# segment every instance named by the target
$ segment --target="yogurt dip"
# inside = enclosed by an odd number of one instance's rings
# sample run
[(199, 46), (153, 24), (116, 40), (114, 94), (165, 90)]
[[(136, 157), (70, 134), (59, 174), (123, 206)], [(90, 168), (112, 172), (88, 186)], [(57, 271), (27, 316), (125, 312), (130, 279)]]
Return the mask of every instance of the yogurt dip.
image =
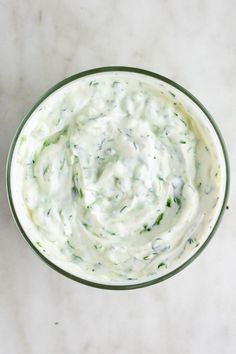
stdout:
[(116, 285), (142, 283), (163, 276), (179, 267), (194, 255), (205, 242), (216, 223), (222, 207), (226, 185), (226, 168), (222, 148), (214, 128), (199, 107), (177, 88), (161, 80), (139, 73), (113, 71), (87, 75), (72, 81), (53, 92), (35, 109), (21, 129), (14, 149), (11, 166), (11, 192), (15, 210), (21, 226), (32, 243), (51, 262), (72, 275), (95, 283)]

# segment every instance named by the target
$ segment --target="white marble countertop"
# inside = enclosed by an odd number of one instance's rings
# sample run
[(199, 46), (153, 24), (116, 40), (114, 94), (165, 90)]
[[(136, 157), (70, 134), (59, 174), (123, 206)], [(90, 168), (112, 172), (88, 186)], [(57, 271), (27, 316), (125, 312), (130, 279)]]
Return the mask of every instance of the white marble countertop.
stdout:
[[(235, 43), (236, 23), (235, 18), (236, 4), (234, 0), (223, 1), (219, 0), (166, 1), (104, 0), (54, 0), (28, 1), (0, 0), (1, 39), (0, 44), (0, 105), (1, 109), (0, 152), (0, 354), (78, 354), (82, 353), (121, 354), (167, 354), (236, 354), (236, 284), (235, 280), (236, 258), (235, 216), (236, 200), (236, 135), (235, 131), (236, 101), (236, 48)], [(74, 73), (87, 69), (107, 65), (136, 66), (154, 71), (177, 81), (197, 96), (213, 115), (224, 136), (230, 157), (232, 178), (229, 207), (215, 236), (203, 254), (181, 273), (163, 283), (145, 289), (121, 292), (98, 290), (75, 283), (52, 270), (39, 259), (20, 236), (12, 220), (7, 203), (4, 183), (5, 161), (10, 142), (23, 115), (37, 98), (53, 84)]]

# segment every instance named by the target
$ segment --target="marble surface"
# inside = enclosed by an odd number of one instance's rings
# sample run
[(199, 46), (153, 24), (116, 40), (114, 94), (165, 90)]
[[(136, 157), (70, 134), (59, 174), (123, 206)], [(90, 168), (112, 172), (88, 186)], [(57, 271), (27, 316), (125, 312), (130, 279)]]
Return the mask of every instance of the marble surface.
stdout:
[[(149, 353), (168, 354), (235, 354), (236, 346), (236, 285), (235, 280), (236, 258), (235, 216), (236, 200), (236, 138), (235, 127), (236, 105), (236, 44), (235, 40), (236, 24), (235, 20), (236, 2), (232, 0), (179, 0), (151, 0), (147, 1), (117, 0), (53, 0), (29, 1), (0, 0), (0, 105), (1, 109), (0, 152), (0, 354), (62, 354), (66, 353), (137, 354)], [(38, 96), (56, 82), (74, 73), (87, 69), (107, 65), (118, 65), (135, 66), (152, 70), (173, 79), (187, 88), (201, 100), (213, 115), (224, 136), (230, 157), (232, 178), (229, 207), (215, 237), (200, 257), (185, 270), (166, 282), (145, 289), (120, 292), (93, 289), (76, 283), (56, 273), (37, 258), (19, 234), (12, 220), (7, 203), (5, 189), (5, 161), (10, 142), (22, 117)]]

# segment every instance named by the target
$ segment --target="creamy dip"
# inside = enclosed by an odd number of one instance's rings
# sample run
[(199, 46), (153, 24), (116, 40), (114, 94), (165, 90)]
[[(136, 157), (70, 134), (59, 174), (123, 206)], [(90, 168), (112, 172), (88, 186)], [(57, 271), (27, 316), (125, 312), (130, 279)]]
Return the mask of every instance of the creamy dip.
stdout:
[(81, 278), (104, 284), (125, 284), (145, 281), (165, 274), (181, 265), (194, 254), (207, 238), (217, 219), (222, 205), (225, 187), (225, 168), (223, 156), (218, 138), (209, 121), (193, 103), (182, 92), (159, 80), (135, 73), (110, 72), (82, 77), (60, 88), (43, 101), (34, 111), (20, 132), (14, 152), (11, 171), (11, 186), (15, 209), (23, 229), (41, 253), (59, 267)]

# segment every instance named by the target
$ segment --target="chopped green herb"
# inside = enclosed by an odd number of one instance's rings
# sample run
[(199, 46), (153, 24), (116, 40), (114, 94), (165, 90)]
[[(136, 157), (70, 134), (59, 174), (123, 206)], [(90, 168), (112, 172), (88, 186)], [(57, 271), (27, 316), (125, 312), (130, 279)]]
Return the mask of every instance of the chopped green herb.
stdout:
[(97, 155), (97, 159), (102, 160), (103, 160), (104, 162), (105, 158), (98, 156)]
[(178, 197), (174, 197), (174, 201), (180, 208), (181, 204), (181, 199)]
[(161, 220), (163, 219), (164, 213), (161, 213), (157, 218), (155, 222), (155, 225), (160, 225)]
[(90, 226), (86, 223), (82, 223), (82, 225), (86, 228), (88, 228)]
[(169, 94), (173, 97), (175, 98), (176, 96), (173, 92), (169, 91)]
[(172, 201), (171, 197), (170, 196), (167, 200), (166, 205), (167, 207), (171, 207)]
[(146, 256), (142, 258), (145, 260), (148, 260), (149, 256)]
[(180, 141), (181, 144), (186, 144), (186, 141)]
[(120, 209), (120, 213), (125, 209), (128, 207), (126, 206), (124, 206), (124, 207)]
[(113, 81), (112, 85), (113, 89), (118, 83), (119, 85), (119, 81)]
[(73, 254), (72, 257), (73, 255), (73, 260), (79, 261), (83, 261), (83, 258), (80, 256)]
[(64, 166), (65, 160), (65, 158), (64, 158), (61, 163), (60, 170), (62, 170)]
[(151, 231), (151, 228), (147, 226), (149, 225), (145, 224), (144, 226), (144, 230), (149, 231), (147, 232)]
[(89, 86), (95, 86), (99, 85), (99, 82), (93, 81), (92, 80), (89, 84)]
[(47, 212), (47, 215), (49, 215), (51, 211), (51, 207)]
[(72, 188), (72, 196), (75, 198), (79, 193), (78, 188), (74, 185)]
[(116, 184), (120, 182), (120, 179), (118, 177), (114, 177), (114, 180)]
[(180, 117), (180, 119), (185, 126), (187, 126), (186, 122), (182, 119)]
[(79, 192), (80, 198), (82, 199), (84, 195), (83, 196), (83, 192), (81, 188), (80, 187)]
[(209, 150), (207, 146), (205, 146), (205, 150), (208, 151), (209, 151)]
[(143, 228), (140, 232), (140, 233), (147, 232), (145, 231), (150, 232), (151, 230), (151, 228), (147, 225), (149, 224), (145, 224), (144, 223)]
[(167, 267), (166, 263), (162, 262), (158, 265), (158, 269), (162, 267), (168, 268)]
[(199, 245), (199, 244), (195, 239), (191, 238), (190, 237), (187, 241), (190, 245), (193, 244), (194, 244), (194, 248), (198, 247)]
[(70, 248), (74, 249), (74, 248), (68, 239), (67, 241), (66, 241)]
[(49, 168), (49, 165), (47, 165), (45, 169), (43, 170), (43, 174), (44, 176), (47, 172)]
[(103, 247), (100, 245), (96, 245), (95, 243), (94, 248), (97, 249), (101, 249)]
[(43, 146), (46, 147), (52, 144), (56, 144), (59, 140), (62, 135), (66, 134), (66, 133), (68, 129), (67, 125), (66, 127), (61, 130), (62, 131), (57, 132), (49, 137), (49, 138), (44, 141)]
[(164, 181), (164, 179), (162, 177), (158, 176), (158, 178), (160, 181)]

